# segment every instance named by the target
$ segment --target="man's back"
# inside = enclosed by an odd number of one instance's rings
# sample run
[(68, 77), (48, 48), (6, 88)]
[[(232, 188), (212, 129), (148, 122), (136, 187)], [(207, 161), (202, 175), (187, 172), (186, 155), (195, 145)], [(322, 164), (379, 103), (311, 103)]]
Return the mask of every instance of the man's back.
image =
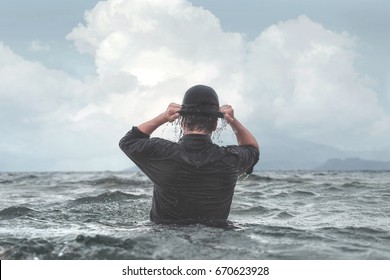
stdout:
[(252, 166), (257, 161), (258, 151), (251, 146), (234, 146), (220, 147), (212, 143), (209, 135), (197, 134), (187, 134), (177, 143), (158, 138), (151, 138), (134, 127), (120, 142), (120, 147), (154, 183), (153, 203), (150, 215), (152, 221), (159, 223), (193, 223), (198, 222), (212, 224), (223, 222), (228, 217), (235, 187), (238, 176)]

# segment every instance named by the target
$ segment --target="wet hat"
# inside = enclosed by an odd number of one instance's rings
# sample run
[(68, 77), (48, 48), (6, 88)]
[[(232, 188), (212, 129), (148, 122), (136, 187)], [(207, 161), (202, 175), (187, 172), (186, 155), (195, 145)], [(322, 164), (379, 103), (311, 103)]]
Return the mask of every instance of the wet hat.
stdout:
[(219, 110), (219, 101), (218, 96), (214, 89), (208, 86), (202, 85), (196, 85), (187, 90), (184, 96), (182, 103), (182, 108), (179, 113), (183, 116), (192, 115), (214, 116), (216, 117), (223, 118), (224, 116)]

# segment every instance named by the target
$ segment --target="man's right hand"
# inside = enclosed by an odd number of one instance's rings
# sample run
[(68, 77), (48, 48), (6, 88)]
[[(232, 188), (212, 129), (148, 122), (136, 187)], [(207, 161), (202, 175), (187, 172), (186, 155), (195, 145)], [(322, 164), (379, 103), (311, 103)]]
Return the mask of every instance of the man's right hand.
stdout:
[(165, 118), (167, 122), (172, 122), (176, 120), (180, 115), (179, 112), (181, 109), (181, 105), (174, 103), (170, 103), (168, 107), (164, 113), (164, 118)]
[(230, 125), (234, 120), (234, 111), (232, 107), (233, 106), (228, 105), (224, 105), (222, 106), (221, 106), (219, 111), (224, 114), (224, 118)]

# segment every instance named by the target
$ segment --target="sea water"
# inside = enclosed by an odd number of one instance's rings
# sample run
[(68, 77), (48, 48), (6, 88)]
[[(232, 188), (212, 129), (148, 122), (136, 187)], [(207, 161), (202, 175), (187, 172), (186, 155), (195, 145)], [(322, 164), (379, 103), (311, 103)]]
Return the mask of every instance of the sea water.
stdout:
[(0, 173), (0, 259), (390, 259), (390, 172), (341, 172), (275, 171), (271, 172), (256, 172), (248, 177), (241, 178), (237, 184), (229, 218), (233, 226), (226, 228), (215, 228), (202, 225), (179, 226), (171, 225), (155, 225), (149, 221), (153, 184), (140, 172), (96, 172), (80, 173), (72, 172), (42, 173)]

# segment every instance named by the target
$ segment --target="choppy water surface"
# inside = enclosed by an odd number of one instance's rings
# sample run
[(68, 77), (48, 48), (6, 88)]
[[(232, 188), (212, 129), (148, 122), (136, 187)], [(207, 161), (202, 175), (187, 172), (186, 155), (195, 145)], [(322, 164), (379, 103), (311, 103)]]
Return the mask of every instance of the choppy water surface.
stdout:
[(96, 172), (92, 173), (0, 173), (0, 259), (7, 259), (390, 259), (390, 172), (259, 172), (238, 181), (230, 216), (231, 228), (214, 228), (201, 225), (183, 226), (167, 226), (155, 225), (149, 222), (149, 209), (151, 205), (152, 184), (144, 175), (137, 173)]

